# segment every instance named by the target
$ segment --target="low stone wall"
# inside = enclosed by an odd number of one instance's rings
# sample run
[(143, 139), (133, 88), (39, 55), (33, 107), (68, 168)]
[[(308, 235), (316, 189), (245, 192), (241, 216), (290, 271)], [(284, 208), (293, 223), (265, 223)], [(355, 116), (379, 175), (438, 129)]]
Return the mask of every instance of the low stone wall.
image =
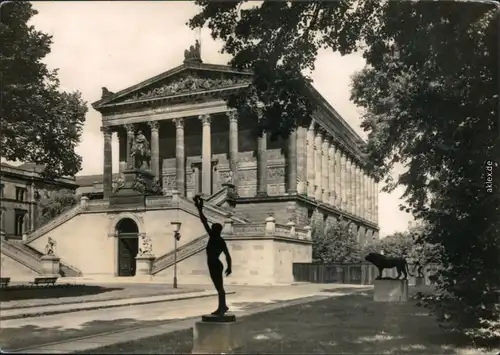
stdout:
[[(292, 224), (284, 225), (275, 223), (275, 217), (269, 216), (264, 223), (256, 223), (241, 225), (232, 225), (230, 220), (226, 221), (223, 234), (232, 258), (233, 272), (231, 276), (225, 280), (226, 284), (243, 285), (273, 285), (293, 282), (293, 262), (312, 262), (312, 242), (309, 228), (297, 228)], [(177, 264), (177, 275), (179, 284), (211, 284), (206, 263), (206, 256), (203, 250)], [(158, 280), (173, 280), (173, 267), (169, 267), (153, 277)], [(222, 261), (226, 265), (224, 256), (220, 256)]]

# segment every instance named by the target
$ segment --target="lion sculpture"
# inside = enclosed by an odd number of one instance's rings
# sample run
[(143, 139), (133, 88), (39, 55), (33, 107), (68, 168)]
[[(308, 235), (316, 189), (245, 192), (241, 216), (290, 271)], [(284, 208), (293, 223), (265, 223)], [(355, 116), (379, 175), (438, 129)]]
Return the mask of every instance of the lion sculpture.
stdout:
[(382, 273), (384, 269), (389, 269), (396, 268), (398, 273), (396, 279), (399, 279), (403, 273), (403, 279), (407, 279), (407, 275), (413, 276), (409, 271), (407, 262), (405, 258), (401, 257), (388, 257), (384, 255), (377, 253), (371, 253), (368, 254), (365, 258), (365, 260), (371, 263), (376, 266), (379, 272), (379, 276), (375, 279), (382, 279)]

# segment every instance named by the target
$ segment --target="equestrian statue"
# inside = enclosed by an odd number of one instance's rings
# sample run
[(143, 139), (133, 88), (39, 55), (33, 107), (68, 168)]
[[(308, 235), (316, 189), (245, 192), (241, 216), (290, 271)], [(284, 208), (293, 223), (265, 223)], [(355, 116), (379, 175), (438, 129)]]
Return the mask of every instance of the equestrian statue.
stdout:
[(131, 152), (131, 156), (133, 160), (133, 167), (137, 169), (145, 169), (149, 170), (150, 168), (151, 156), (151, 152), (148, 141), (141, 130), (139, 130), (132, 143)]

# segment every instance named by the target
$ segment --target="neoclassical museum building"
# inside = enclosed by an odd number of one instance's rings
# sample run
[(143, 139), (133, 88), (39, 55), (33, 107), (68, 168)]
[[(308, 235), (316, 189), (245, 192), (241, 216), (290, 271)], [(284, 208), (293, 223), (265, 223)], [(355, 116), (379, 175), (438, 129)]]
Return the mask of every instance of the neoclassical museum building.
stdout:
[[(233, 257), (233, 274), (229, 283), (241, 284), (272, 284), (293, 282), (292, 266), (293, 262), (311, 262), (311, 224), (315, 220), (333, 223), (339, 219), (350, 224), (361, 244), (378, 236), (378, 183), (367, 173), (362, 149), (365, 143), (325, 99), (310, 85), (310, 98), (317, 107), (313, 115), (289, 135), (287, 139), (270, 140), (265, 133), (261, 138), (252, 134), (254, 122), (242, 119), (226, 105), (226, 96), (244, 88), (251, 82), (252, 73), (238, 71), (228, 66), (203, 63), (197, 46), (192, 46), (181, 65), (118, 92), (102, 87), (102, 98), (91, 106), (102, 114), (104, 172), (102, 176), (87, 176), (77, 177), (82, 200), (79, 206), (25, 237), (24, 247), (42, 252), (49, 238), (57, 243), (56, 254), (61, 264), (83, 276), (137, 276), (171, 280), (174, 263), (180, 280), (189, 283), (210, 282), (206, 270), (203, 251), (207, 238), (192, 201), (193, 196), (200, 193), (205, 201), (205, 212), (210, 222), (218, 222), (224, 225), (223, 233)], [(138, 168), (132, 155), (134, 146), (138, 141), (151, 150), (147, 164)], [(115, 154), (119, 157), (120, 171), (113, 174), (112, 161)], [(118, 136), (119, 151), (112, 151), (112, 135)], [(180, 232), (181, 238), (178, 242), (172, 237), (172, 227)]]

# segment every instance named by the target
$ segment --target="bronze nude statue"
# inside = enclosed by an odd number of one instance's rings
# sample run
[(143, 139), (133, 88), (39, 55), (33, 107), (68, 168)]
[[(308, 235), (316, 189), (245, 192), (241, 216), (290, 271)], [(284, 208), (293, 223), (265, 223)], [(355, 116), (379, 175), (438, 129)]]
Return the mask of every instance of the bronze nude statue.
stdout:
[(226, 296), (223, 284), (223, 265), (219, 258), (221, 253), (225, 253), (227, 264), (227, 268), (224, 275), (229, 276), (232, 272), (232, 261), (225, 240), (221, 237), (222, 225), (218, 223), (213, 223), (212, 226), (209, 225), (207, 219), (202, 210), (203, 208), (203, 201), (201, 197), (197, 195), (193, 200), (199, 212), (200, 219), (204, 226), (209, 236), (208, 244), (206, 248), (207, 256), (207, 262), (210, 276), (215, 288), (218, 293), (218, 308), (210, 314), (218, 316), (223, 316), (229, 309), (226, 303)]

